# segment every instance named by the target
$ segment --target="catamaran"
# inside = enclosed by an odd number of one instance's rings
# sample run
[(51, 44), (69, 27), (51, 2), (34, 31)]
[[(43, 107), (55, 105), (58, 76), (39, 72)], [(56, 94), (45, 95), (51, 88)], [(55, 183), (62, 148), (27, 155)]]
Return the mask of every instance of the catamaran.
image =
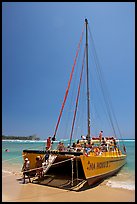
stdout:
[[(84, 32), (86, 29), (85, 42), (85, 46), (82, 67), (80, 74), (80, 76), (75, 104), (75, 106), (71, 129), (69, 146), (60, 151), (59, 149), (39, 150), (28, 150), (30, 149), (23, 150), (23, 159), (25, 160), (26, 156), (30, 161), (30, 170), (33, 175), (37, 174), (36, 173), (35, 165), (37, 156), (44, 158), (47, 153), (49, 154), (49, 159), (48, 164), (42, 167), (43, 169), (43, 179), (39, 182), (42, 184), (61, 187), (69, 186), (72, 190), (72, 188), (79, 189), (86, 184), (90, 186), (98, 183), (106, 178), (115, 174), (125, 165), (126, 161), (126, 149), (123, 143), (122, 150), (116, 137), (116, 135), (108, 136), (102, 136), (100, 137), (91, 135), (90, 102), (89, 78), (88, 55), (88, 21), (89, 20), (85, 19), (84, 26), (78, 46), (77, 50), (76, 55), (68, 83), (66, 91), (59, 115), (54, 133), (52, 138), (53, 142), (56, 141), (56, 136), (57, 132), (60, 122), (65, 104), (67, 99), (73, 76), (74, 71), (80, 48), (81, 43), (83, 38)], [(86, 66), (86, 76), (87, 110), (87, 133), (84, 139), (82, 137), (79, 139), (80, 147), (74, 146), (72, 144), (74, 129), (77, 113), (79, 102), (83, 73)], [(84, 67), (85, 57), (86, 59), (86, 65)]]

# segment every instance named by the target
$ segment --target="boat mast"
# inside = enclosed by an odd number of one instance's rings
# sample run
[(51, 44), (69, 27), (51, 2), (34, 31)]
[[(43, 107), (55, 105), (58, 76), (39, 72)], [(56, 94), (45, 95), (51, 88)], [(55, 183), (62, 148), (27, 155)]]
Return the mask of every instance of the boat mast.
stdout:
[(89, 88), (89, 80), (88, 65), (88, 30), (87, 32), (88, 28), (88, 21), (89, 20), (85, 19), (86, 27), (86, 63), (87, 77), (87, 112), (88, 120), (87, 118), (88, 122), (87, 120), (88, 124), (88, 132), (87, 137), (86, 137), (89, 142), (90, 140), (90, 103)]

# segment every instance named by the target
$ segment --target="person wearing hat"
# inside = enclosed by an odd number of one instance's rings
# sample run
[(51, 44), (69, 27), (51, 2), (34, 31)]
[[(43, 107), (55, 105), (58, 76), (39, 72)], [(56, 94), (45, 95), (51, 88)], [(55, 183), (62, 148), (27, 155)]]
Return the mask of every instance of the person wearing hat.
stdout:
[(25, 158), (25, 160), (22, 168), (23, 174), (23, 185), (25, 182), (25, 175), (27, 175), (30, 183), (31, 183), (30, 176), (30, 172), (26, 172), (29, 170), (30, 170), (30, 162), (28, 158)]

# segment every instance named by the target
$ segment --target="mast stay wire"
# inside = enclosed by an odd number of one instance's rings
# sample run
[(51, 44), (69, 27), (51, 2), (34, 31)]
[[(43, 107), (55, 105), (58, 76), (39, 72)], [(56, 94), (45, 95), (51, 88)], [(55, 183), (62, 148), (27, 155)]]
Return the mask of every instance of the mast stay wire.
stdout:
[(93, 55), (94, 55), (95, 62), (97, 69), (97, 71), (100, 83), (101, 87), (100, 85), (104, 99), (106, 106), (109, 118), (114, 132), (115, 137), (116, 137), (116, 133), (112, 119), (111, 111), (110, 110), (110, 106), (109, 102), (108, 102), (106, 97), (105, 92), (103, 85), (103, 73), (102, 75), (101, 71), (98, 61), (96, 54), (94, 45), (93, 40), (92, 38), (92, 42), (94, 49)]
[[(97, 109), (95, 104), (96, 104), (94, 100), (94, 93), (93, 91), (92, 94), (91, 93), (93, 103), (92, 108), (94, 104), (94, 107), (96, 114), (100, 121), (102, 121), (102, 125), (103, 123), (103, 119), (101, 118), (99, 112), (98, 114), (98, 109)], [(100, 108), (103, 108), (105, 114), (107, 119), (108, 119), (109, 124), (110, 122), (110, 126), (111, 128), (111, 124), (110, 121), (108, 117), (108, 115), (105, 108), (101, 102), (101, 98), (100, 99), (99, 92), (97, 91), (95, 91), (96, 95), (97, 93), (98, 101), (100, 101), (99, 105), (100, 104), (102, 104), (102, 107)], [(91, 85), (95, 87), (95, 90), (97, 90), (96, 83), (94, 79), (94, 76), (92, 79), (92, 84), (94, 85)], [(90, 51), (89, 49), (89, 53), (92, 59), (92, 56), (90, 52)], [(91, 120), (93, 118), (92, 116)], [(92, 73), (91, 76), (93, 75)], [(91, 61), (90, 62), (91, 64)], [(92, 65), (91, 66), (92, 68)], [(93, 108), (92, 109), (93, 111)]]
[[(86, 73), (83, 73), (83, 77), (82, 79), (83, 81), (81, 85), (81, 92), (79, 100), (79, 106), (81, 106), (81, 109), (78, 109), (76, 122), (77, 126), (76, 124), (77, 130), (76, 130), (78, 133), (78, 127), (79, 129), (80, 134), (84, 135), (87, 134), (83, 132), (85, 131), (84, 128), (84, 123), (86, 120), (86, 118), (84, 112), (86, 112), (85, 109), (86, 100), (86, 96), (83, 94), (85, 93), (84, 90), (86, 86)], [(86, 69), (82, 70), (86, 72)], [(80, 123), (80, 127), (79, 125)]]
[[(72, 83), (70, 89), (70, 93), (69, 91), (68, 97), (70, 100), (70, 102), (68, 102), (68, 106), (67, 107), (67, 103), (66, 102), (66, 107), (63, 108), (67, 108), (68, 107), (68, 110), (66, 114), (66, 118), (65, 122), (66, 120), (64, 131), (64, 135), (71, 134), (67, 132), (69, 132), (69, 126), (71, 126), (71, 124), (69, 124), (69, 122), (70, 120), (71, 122), (70, 117), (72, 117), (72, 112), (73, 112), (72, 108), (75, 101), (74, 97), (77, 95), (73, 93), (76, 92), (76, 84), (77, 82), (75, 81), (79, 81), (76, 77), (78, 76), (78, 71), (80, 64), (79, 66), (80, 61), (80, 57), (82, 54), (81, 55), (83, 44), (83, 39), (81, 42), (81, 46), (80, 46), (78, 58), (77, 57), (77, 62), (75, 66), (76, 66), (74, 71)], [(69, 137), (70, 136), (66, 137), (69, 138)]]
[(80, 39), (80, 41), (79, 41), (77, 49), (76, 54), (74, 61), (74, 63), (72, 67), (72, 69), (68, 83), (68, 84), (65, 95), (63, 101), (61, 109), (59, 115), (55, 129), (54, 134), (52, 140), (54, 141), (56, 139), (56, 135), (60, 121), (62, 114), (66, 101), (70, 87), (72, 78), (73, 77), (73, 73), (75, 68), (76, 63), (80, 48), (81, 43), (83, 38), (85, 28), (84, 30), (85, 26), (85, 23), (84, 25)]
[[(115, 133), (114, 125), (112, 119), (111, 113), (112, 113), (116, 123), (118, 131), (119, 131), (119, 134), (121, 138), (122, 139), (122, 137), (120, 129), (115, 115), (114, 112), (111, 100), (110, 99), (109, 93), (108, 95), (107, 93), (108, 98), (108, 102), (106, 99), (105, 91), (103, 90), (106, 90), (108, 94), (108, 92), (107, 87), (105, 81), (103, 77), (103, 73), (100, 66), (96, 51), (94, 43), (93, 37), (91, 33), (90, 28), (88, 27), (90, 35), (90, 36), (94, 50), (94, 56), (97, 69), (100, 81), (101, 87), (105, 102), (106, 102), (106, 106), (110, 120), (113, 130), (115, 134), (116, 137), (116, 131)], [(104, 89), (103, 85), (104, 83), (105, 87)], [(123, 146), (124, 144), (123, 139), (122, 141), (123, 142)], [(111, 107), (111, 112), (110, 110)]]
[(76, 100), (75, 109), (72, 123), (71, 135), (70, 136), (70, 145), (71, 147), (71, 142), (74, 128), (75, 120), (78, 106), (80, 91), (81, 85), (83, 73), (84, 67), (85, 53), (85, 49), (84, 52), (83, 60), (82, 64), (82, 68), (80, 76), (80, 81), (79, 82), (77, 95)]

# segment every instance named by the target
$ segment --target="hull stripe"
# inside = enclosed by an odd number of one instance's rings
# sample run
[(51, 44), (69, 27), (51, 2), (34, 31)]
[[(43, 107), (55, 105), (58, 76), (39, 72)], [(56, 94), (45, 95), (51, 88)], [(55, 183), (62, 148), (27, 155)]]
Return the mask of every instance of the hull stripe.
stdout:
[(108, 161), (110, 162), (115, 162), (125, 160), (125, 158), (121, 158), (123, 159), (113, 160)]

